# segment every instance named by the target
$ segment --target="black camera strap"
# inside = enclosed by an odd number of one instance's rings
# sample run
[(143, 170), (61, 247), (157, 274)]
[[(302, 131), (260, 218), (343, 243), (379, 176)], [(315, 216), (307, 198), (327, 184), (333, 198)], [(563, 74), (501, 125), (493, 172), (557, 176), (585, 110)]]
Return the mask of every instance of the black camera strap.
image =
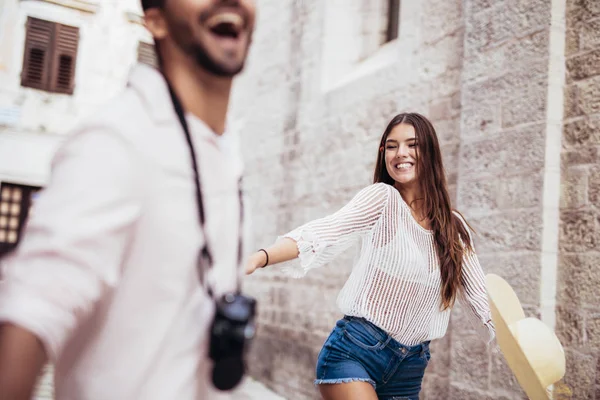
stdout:
[[(200, 252), (198, 260), (198, 274), (201, 285), (205, 287), (209, 295), (214, 298), (212, 287), (207, 283), (206, 274), (213, 264), (213, 259), (209, 244), (209, 238), (205, 226), (205, 213), (202, 194), (200, 176), (198, 168), (195, 148), (191, 136), (182, 105), (168, 81), (167, 82), (168, 87), (173, 105), (186, 138), (191, 158), (195, 188), (195, 194), (198, 210), (199, 222), (204, 238), (204, 243)], [(243, 245), (242, 241), (243, 231), (243, 219), (244, 215), (243, 200), (241, 178), (238, 182), (238, 193), (240, 210), (238, 236), (238, 247), (237, 268), (241, 264), (242, 258)], [(236, 292), (239, 293), (241, 289), (241, 285), (239, 272), (236, 267)]]

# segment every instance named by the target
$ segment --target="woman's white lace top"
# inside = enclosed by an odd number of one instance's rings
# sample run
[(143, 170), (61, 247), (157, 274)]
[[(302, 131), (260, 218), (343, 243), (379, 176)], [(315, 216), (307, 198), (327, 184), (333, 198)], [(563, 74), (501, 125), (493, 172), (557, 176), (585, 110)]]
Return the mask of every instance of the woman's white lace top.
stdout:
[[(323, 266), (352, 245), (360, 242), (361, 250), (348, 279), (338, 296), (337, 305), (345, 315), (363, 317), (384, 330), (402, 344), (413, 345), (444, 336), (449, 322), (450, 310), (441, 311), (441, 281), (438, 257), (436, 253), (433, 232), (425, 229), (414, 219), (408, 206), (395, 188), (384, 183), (377, 183), (364, 188), (343, 208), (331, 215), (308, 223), (283, 236), (295, 240), (299, 250), (299, 261), (288, 263), (282, 268), (296, 278), (303, 276), (308, 270)], [(458, 298), (466, 307), (475, 326), (483, 328), (490, 343), (494, 338), (495, 334), (486, 293), (484, 275), (475, 252), (466, 252), (463, 263), (463, 286)]]

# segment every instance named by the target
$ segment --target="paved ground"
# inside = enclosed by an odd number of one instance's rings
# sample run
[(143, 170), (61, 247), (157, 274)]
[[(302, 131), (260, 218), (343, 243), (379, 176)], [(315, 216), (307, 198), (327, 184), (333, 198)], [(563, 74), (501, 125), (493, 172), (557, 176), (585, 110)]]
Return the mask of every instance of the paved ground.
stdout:
[[(214, 396), (211, 396), (211, 400), (288, 400), (283, 397), (276, 394), (257, 381), (251, 378), (246, 378), (235, 391), (224, 394), (218, 394)], [(52, 370), (51, 368), (46, 368), (45, 372), (39, 384), (37, 393), (34, 397), (35, 400), (49, 400), (53, 399)]]
[(226, 396), (220, 396), (216, 400), (264, 400), (286, 400), (285, 398), (278, 395), (268, 389), (261, 383), (250, 378), (247, 378), (240, 386), (237, 390)]

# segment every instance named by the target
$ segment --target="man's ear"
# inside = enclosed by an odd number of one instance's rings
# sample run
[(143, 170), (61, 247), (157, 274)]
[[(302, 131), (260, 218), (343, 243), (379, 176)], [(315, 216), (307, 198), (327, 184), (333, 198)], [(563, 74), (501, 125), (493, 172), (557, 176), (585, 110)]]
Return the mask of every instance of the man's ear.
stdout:
[(155, 40), (160, 40), (165, 38), (168, 34), (168, 28), (164, 17), (161, 9), (157, 8), (150, 8), (145, 12), (144, 19), (145, 25), (152, 35)]

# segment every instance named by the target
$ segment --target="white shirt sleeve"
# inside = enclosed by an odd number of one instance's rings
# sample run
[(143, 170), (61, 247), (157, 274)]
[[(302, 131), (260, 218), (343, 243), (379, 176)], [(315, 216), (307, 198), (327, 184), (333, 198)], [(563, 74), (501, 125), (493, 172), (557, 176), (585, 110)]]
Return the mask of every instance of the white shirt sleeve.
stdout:
[[(489, 345), (495, 338), (495, 328), (491, 318), (491, 313), (487, 295), (484, 273), (475, 252), (474, 244), (470, 236), (471, 248), (474, 250), (465, 252), (463, 257), (462, 274), (462, 290), (459, 291), (461, 303), (467, 308), (471, 322), (478, 333), (485, 338)], [(471, 235), (468, 227), (462, 218), (456, 214), (464, 225), (467, 232)]]
[(132, 228), (141, 211), (140, 187), (143, 183), (140, 163), (135, 160), (136, 155), (125, 141), (105, 129), (89, 129), (70, 138), (54, 157), (50, 182), (35, 202), (33, 212), (17, 250), (3, 261), (3, 278), (0, 282), (0, 321), (14, 323), (34, 333), (44, 344), (49, 358), (54, 362), (60, 354), (64, 343), (80, 322), (90, 315), (95, 305), (119, 280), (122, 261), (132, 232)]
[(302, 277), (308, 270), (320, 267), (328, 263), (335, 257), (351, 246), (357, 238), (371, 230), (381, 218), (389, 197), (390, 191), (387, 184), (373, 184), (361, 190), (351, 201), (338, 211), (326, 217), (305, 224), (283, 236), (292, 239), (297, 242), (300, 263), (292, 261), (281, 269), (292, 277)]

